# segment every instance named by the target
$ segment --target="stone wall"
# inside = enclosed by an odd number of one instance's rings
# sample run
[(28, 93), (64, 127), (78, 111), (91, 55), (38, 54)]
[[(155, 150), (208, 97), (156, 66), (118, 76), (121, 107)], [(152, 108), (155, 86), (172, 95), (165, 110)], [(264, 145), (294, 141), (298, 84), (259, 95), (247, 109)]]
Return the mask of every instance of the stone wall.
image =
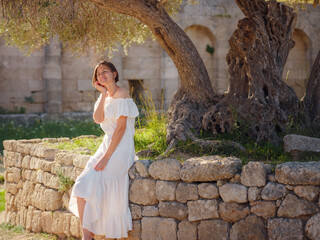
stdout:
[[(320, 185), (320, 162), (290, 162), (277, 165), (275, 169), (270, 165), (259, 162), (250, 162), (243, 167), (239, 159), (232, 157), (207, 156), (189, 159), (182, 164), (174, 159), (165, 159), (156, 161), (144, 160), (137, 161), (129, 170), (130, 182), (129, 194), (134, 230), (130, 232), (130, 239), (141, 239), (145, 240), (160, 239), (166, 240), (225, 239), (233, 240), (238, 239), (319, 239), (320, 233), (319, 193)], [(43, 231), (56, 234), (62, 238), (71, 236), (80, 237), (79, 219), (66, 210), (70, 190), (63, 193), (58, 192), (60, 184), (55, 170), (59, 169), (64, 175), (74, 180), (81, 172), (90, 156), (49, 148), (45, 142), (66, 141), (67, 139), (35, 139), (31, 140), (10, 140), (4, 141), (4, 153), (6, 189), (6, 222), (23, 226), (27, 229), (34, 232)]]

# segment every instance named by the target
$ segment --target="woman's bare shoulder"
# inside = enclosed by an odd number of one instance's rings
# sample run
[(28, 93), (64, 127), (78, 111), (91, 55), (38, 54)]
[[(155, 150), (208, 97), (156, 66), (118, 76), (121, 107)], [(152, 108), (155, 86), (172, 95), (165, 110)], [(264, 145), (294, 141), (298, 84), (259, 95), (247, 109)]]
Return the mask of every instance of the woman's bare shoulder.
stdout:
[(130, 94), (129, 94), (128, 90), (127, 90), (124, 88), (119, 87), (115, 95), (116, 95), (115, 98), (130, 98)]

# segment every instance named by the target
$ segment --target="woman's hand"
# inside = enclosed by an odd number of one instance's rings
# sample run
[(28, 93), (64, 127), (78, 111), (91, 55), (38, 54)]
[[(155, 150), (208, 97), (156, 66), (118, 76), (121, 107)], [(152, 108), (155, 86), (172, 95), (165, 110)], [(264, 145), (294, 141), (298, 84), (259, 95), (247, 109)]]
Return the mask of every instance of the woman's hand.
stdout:
[(94, 168), (96, 171), (103, 171), (107, 164), (109, 160), (109, 159), (104, 157), (100, 160), (99, 160)]
[(94, 85), (95, 88), (103, 94), (106, 94), (107, 93), (107, 89), (101, 85), (100, 84), (97, 80)]

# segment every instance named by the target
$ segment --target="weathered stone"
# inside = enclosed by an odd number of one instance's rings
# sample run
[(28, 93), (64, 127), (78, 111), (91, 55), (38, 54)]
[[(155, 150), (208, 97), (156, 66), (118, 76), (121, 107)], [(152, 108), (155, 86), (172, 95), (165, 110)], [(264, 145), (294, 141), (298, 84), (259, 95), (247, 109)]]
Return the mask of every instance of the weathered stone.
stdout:
[(63, 204), (62, 201), (62, 194), (55, 190), (46, 188), (40, 184), (36, 184), (34, 191), (31, 197), (31, 201), (32, 205), (44, 211), (45, 210), (51, 210), (53, 211), (61, 208)]
[(188, 220), (190, 221), (194, 221), (208, 219), (215, 219), (219, 217), (218, 208), (218, 204), (217, 200), (196, 200), (194, 201), (188, 201), (187, 206), (188, 204)]
[(18, 191), (18, 188), (16, 183), (7, 183), (6, 186), (6, 191), (7, 191), (15, 195)]
[(144, 240), (176, 240), (177, 238), (177, 222), (172, 218), (149, 217), (148, 217), (144, 217), (141, 221), (142, 228), (141, 235), (141, 239)]
[(248, 192), (248, 199), (251, 203), (251, 201), (255, 201), (260, 199), (260, 194), (262, 190), (262, 188), (254, 187), (249, 187)]
[(193, 222), (189, 222), (189, 221), (184, 220), (180, 222), (178, 226), (178, 230), (177, 234), (178, 240), (197, 240), (197, 224)]
[(130, 188), (130, 192), (129, 197), (132, 202), (137, 204), (146, 205), (150, 205), (157, 204), (156, 193), (156, 181), (151, 179), (135, 179), (132, 184)]
[(175, 218), (181, 220), (183, 220), (187, 219), (188, 214), (188, 210), (186, 206), (183, 204), (176, 202), (161, 202), (159, 205), (159, 210), (160, 216), (166, 217), (170, 217)]
[(197, 185), (195, 184), (182, 183), (184, 182), (180, 183), (179, 183), (176, 189), (176, 197), (177, 201), (184, 203), (185, 203), (189, 200), (196, 200), (199, 198), (198, 194)]
[(142, 216), (150, 217), (154, 217), (159, 216), (159, 210), (157, 206), (145, 206), (143, 207)]
[(205, 221), (201, 221), (198, 227), (198, 235), (199, 239), (204, 240), (228, 240), (229, 225), (228, 223), (221, 220), (203, 220)]
[(312, 240), (318, 240), (320, 235), (320, 213), (319, 213), (315, 215), (308, 220), (305, 227), (305, 231), (308, 238)]
[(300, 240), (304, 239), (303, 234), (303, 224), (301, 220), (299, 219), (293, 219), (278, 218), (274, 219), (269, 219), (268, 222), (268, 234), (269, 240), (287, 239), (294, 240)]
[(250, 215), (243, 219), (235, 223), (232, 227), (230, 231), (230, 240), (244, 240), (242, 239), (249, 240), (260, 240), (267, 239), (267, 229), (266, 229), (263, 221), (262, 218), (258, 217), (254, 215)]
[(32, 228), (32, 232), (40, 232), (42, 231), (41, 222), (41, 212), (43, 211), (38, 210), (34, 210), (33, 213), (31, 227)]
[(30, 169), (36, 170), (40, 169), (40, 164), (39, 166), (40, 159), (35, 157), (32, 157), (30, 161)]
[(52, 228), (53, 216), (52, 212), (47, 212), (45, 211), (41, 213), (41, 226), (44, 232), (51, 233), (52, 233)]
[(300, 198), (304, 198), (310, 201), (312, 201), (316, 200), (319, 195), (319, 190), (320, 190), (319, 186), (297, 186), (293, 188), (294, 192), (294, 193), (300, 197)]
[(76, 155), (71, 153), (67, 151), (59, 151), (59, 152), (55, 154), (55, 162), (56, 162), (62, 165), (73, 165), (73, 159), (74, 159)]
[(276, 206), (274, 202), (260, 201), (256, 202), (251, 202), (250, 204), (252, 213), (258, 216), (260, 216), (266, 219), (275, 217), (276, 213)]
[(140, 176), (136, 169), (135, 164), (134, 164), (129, 168), (128, 173), (128, 174), (130, 178), (131, 179), (133, 180), (139, 177), (140, 177)]
[(137, 171), (140, 175), (140, 176), (145, 178), (150, 177), (150, 175), (148, 171), (149, 167), (151, 164), (151, 160), (137, 160), (139, 161), (135, 161), (135, 166)]
[(13, 182), (18, 183), (20, 181), (21, 177), (21, 169), (17, 168), (18, 167), (14, 167), (10, 170), (12, 170), (12, 176), (13, 174), (12, 178)]
[(250, 162), (242, 168), (241, 177), (241, 183), (246, 186), (255, 187), (261, 187), (265, 186), (266, 182), (267, 172), (263, 162), (252, 162), (254, 161)]
[(287, 135), (283, 138), (284, 145), (284, 148), (285, 152), (306, 152), (304, 151), (311, 152), (320, 152), (320, 139), (318, 138), (311, 137), (299, 135), (291, 134)]
[(53, 159), (54, 159), (56, 154), (59, 150), (59, 149), (50, 148), (39, 145), (34, 151), (33, 154), (40, 158)]
[(205, 181), (216, 181), (220, 179), (229, 179), (233, 177), (241, 168), (241, 160), (237, 158), (231, 157), (209, 156), (197, 158), (192, 158), (185, 161), (181, 170), (181, 179), (186, 182)]
[(271, 182), (277, 182), (277, 181), (274, 174), (268, 174), (267, 177), (268, 181)]
[[(79, 238), (81, 235), (81, 230), (80, 219), (78, 217), (74, 216), (72, 216), (70, 220), (70, 233), (71, 235)], [(134, 220), (133, 222), (135, 222)]]
[(218, 198), (219, 196), (219, 191), (216, 185), (211, 183), (202, 183), (198, 185), (198, 192), (200, 197), (203, 198), (211, 199)]
[(159, 180), (156, 183), (156, 197), (158, 200), (165, 201), (173, 201), (176, 199), (175, 194), (176, 187), (178, 183), (176, 182), (171, 182)]
[(39, 160), (39, 169), (41, 169), (43, 171), (47, 172), (51, 172), (51, 169), (54, 163), (53, 161), (41, 160), (43, 159)]
[(219, 204), (219, 212), (222, 219), (228, 222), (235, 222), (246, 217), (246, 216), (250, 214), (250, 211), (248, 206), (247, 205), (243, 205), (236, 203), (227, 203), (223, 202)]
[(290, 191), (291, 191), (295, 188), (293, 187), (295, 186), (289, 185), (288, 184), (284, 186)]
[(27, 211), (26, 220), (26, 230), (27, 230), (31, 231), (32, 229), (32, 224), (33, 212), (35, 208), (33, 206), (29, 206)]
[(134, 204), (130, 204), (130, 208), (132, 217), (133, 220), (140, 219), (142, 218), (141, 207), (138, 205)]
[(312, 215), (319, 211), (319, 209), (317, 205), (304, 199), (300, 199), (296, 196), (292, 194), (288, 194), (284, 200), (283, 201), (277, 213), (279, 217), (284, 217), (293, 218), (305, 216)]
[(275, 200), (280, 199), (286, 196), (288, 192), (288, 191), (284, 185), (275, 183), (273, 182), (269, 182), (263, 189), (261, 193), (261, 198), (264, 200)]
[(180, 174), (181, 166), (180, 162), (175, 159), (162, 159), (164, 160), (159, 160), (155, 161), (150, 165), (149, 170), (149, 174), (155, 179), (174, 181), (175, 180), (180, 180)]
[(24, 157), (22, 161), (22, 168), (30, 169), (30, 165), (31, 157), (28, 155), (24, 156)]
[(14, 150), (13, 143), (16, 143), (16, 140), (4, 140), (3, 143), (4, 149), (8, 151), (12, 151)]
[(320, 163), (319, 161), (317, 162), (288, 162), (280, 164), (277, 165), (275, 172), (275, 176), (278, 182), (285, 184), (298, 185), (320, 185)]
[(224, 202), (232, 202), (243, 203), (247, 202), (247, 189), (246, 187), (239, 184), (227, 183), (229, 184), (224, 184), (223, 186), (219, 187), (219, 191), (220, 195)]
[(133, 230), (132, 228), (132, 230), (128, 232), (128, 239), (131, 240), (140, 240), (141, 238), (141, 224), (140, 220), (136, 220), (132, 221)]
[(55, 189), (59, 189), (60, 187), (59, 178), (57, 176), (47, 172), (45, 172), (43, 176), (43, 184), (48, 187)]
[(60, 235), (64, 234), (64, 223), (65, 225), (64, 218), (64, 212), (58, 211), (54, 211), (53, 214), (52, 231), (52, 233), (62, 236)]
[(230, 179), (230, 183), (239, 183), (240, 185), (241, 181), (241, 176), (238, 172), (237, 174), (235, 174), (233, 178)]
[(74, 155), (73, 161), (73, 165), (76, 167), (81, 168), (83, 169), (90, 158), (92, 156), (88, 155), (82, 155), (76, 154), (78, 155)]

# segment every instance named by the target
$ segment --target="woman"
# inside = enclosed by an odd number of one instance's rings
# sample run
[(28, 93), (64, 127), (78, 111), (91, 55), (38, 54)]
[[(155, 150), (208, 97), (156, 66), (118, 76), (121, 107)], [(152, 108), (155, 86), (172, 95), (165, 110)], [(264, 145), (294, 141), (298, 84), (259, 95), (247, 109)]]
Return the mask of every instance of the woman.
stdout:
[(128, 236), (127, 232), (132, 229), (132, 223), (131, 214), (128, 205), (128, 189), (129, 183), (128, 170), (133, 163), (135, 155), (133, 138), (134, 132), (134, 122), (139, 113), (135, 104), (129, 95), (127, 90), (118, 86), (119, 74), (114, 65), (106, 60), (98, 64), (95, 68), (92, 81), (93, 85), (101, 94), (95, 104), (93, 116), (94, 121), (99, 124), (105, 133), (103, 141), (94, 155), (90, 158), (85, 167), (83, 172), (77, 178), (73, 188), (69, 204), (69, 209), (76, 215), (80, 217), (81, 224), (83, 232), (83, 240), (92, 239), (93, 235), (104, 235), (108, 238), (122, 238)]

